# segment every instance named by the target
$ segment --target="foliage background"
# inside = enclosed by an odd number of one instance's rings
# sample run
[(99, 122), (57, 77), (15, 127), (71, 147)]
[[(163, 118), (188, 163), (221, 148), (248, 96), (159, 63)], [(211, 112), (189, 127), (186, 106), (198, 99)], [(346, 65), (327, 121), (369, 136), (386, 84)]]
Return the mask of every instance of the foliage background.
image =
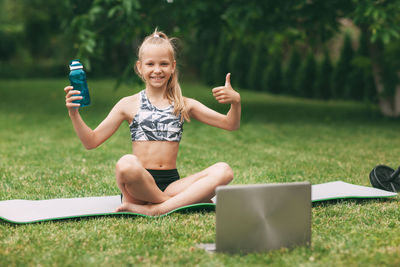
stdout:
[(399, 84), (400, 28), (399, 24), (400, 0), (389, 1), (359, 0), (310, 1), (302, 0), (293, 0), (281, 2), (252, 0), (246, 1), (225, 0), (221, 1), (147, 0), (91, 0), (87, 1), (67, 0), (15, 0), (0, 0), (0, 77), (66, 77), (66, 65), (70, 59), (78, 57), (82, 60), (91, 77), (118, 77), (120, 82), (139, 82), (132, 69), (137, 47), (143, 39), (157, 27), (171, 36), (178, 37), (179, 64), (184, 77), (194, 77), (212, 85), (220, 83), (226, 72), (231, 72), (235, 87), (310, 98), (329, 99), (351, 99), (376, 104), (381, 97), (393, 97)]

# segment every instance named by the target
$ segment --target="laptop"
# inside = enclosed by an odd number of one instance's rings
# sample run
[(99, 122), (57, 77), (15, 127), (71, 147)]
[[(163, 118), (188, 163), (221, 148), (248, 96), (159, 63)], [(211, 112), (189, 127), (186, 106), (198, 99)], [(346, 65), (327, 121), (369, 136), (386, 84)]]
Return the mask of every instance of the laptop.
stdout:
[(241, 185), (218, 186), (216, 190), (216, 244), (202, 244), (199, 246), (211, 252), (241, 253), (262, 252), (266, 252), (270, 250), (282, 248), (292, 248), (296, 246), (309, 246), (311, 242), (311, 184), (308, 182), (298, 182), (294, 183)]

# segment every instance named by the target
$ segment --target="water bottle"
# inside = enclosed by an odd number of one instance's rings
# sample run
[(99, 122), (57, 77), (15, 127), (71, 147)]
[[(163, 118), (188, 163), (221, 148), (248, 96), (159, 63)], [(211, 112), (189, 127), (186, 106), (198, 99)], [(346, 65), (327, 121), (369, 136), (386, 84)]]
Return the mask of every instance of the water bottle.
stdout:
[(89, 92), (86, 79), (86, 75), (83, 69), (83, 67), (82, 63), (78, 60), (71, 60), (70, 64), (69, 65), (70, 71), (69, 75), (70, 85), (73, 86), (73, 90), (77, 90), (80, 91), (79, 97), (80, 96), (84, 97), (82, 99), (73, 101), (73, 103), (79, 103), (81, 108), (90, 105), (90, 99)]

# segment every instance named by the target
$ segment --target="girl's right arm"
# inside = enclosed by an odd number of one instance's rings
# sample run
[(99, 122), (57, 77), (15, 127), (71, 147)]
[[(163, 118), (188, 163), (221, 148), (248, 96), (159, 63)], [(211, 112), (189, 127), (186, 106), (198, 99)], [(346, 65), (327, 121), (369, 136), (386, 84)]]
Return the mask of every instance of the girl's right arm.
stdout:
[(74, 88), (72, 86), (68, 86), (63, 89), (66, 93), (66, 106), (68, 110), (74, 129), (82, 143), (86, 149), (91, 149), (95, 148), (101, 144), (109, 138), (118, 128), (125, 118), (122, 107), (123, 106), (122, 101), (118, 102), (114, 107), (106, 118), (99, 125), (94, 131), (89, 127), (86, 124), (81, 117), (79, 113), (79, 109), (80, 104), (76, 103), (72, 103), (72, 101), (78, 100), (83, 98), (81, 96), (77, 96), (80, 92), (75, 90), (71, 90)]

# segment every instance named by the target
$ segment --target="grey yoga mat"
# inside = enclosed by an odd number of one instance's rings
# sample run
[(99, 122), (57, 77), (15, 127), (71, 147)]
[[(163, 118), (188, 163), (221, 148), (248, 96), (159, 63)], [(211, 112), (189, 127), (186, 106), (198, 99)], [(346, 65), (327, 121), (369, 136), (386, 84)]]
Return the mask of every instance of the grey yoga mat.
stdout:
[[(124, 215), (150, 217), (146, 215), (126, 212), (114, 212), (120, 204), (120, 195), (114, 196), (89, 197), (77, 198), (68, 198), (41, 200), (8, 200), (0, 201), (0, 218), (8, 222), (21, 224), (72, 218), (77, 218), (97, 216), (109, 216)], [(339, 181), (312, 185), (312, 202), (346, 198), (380, 198), (397, 196), (397, 193), (390, 192), (370, 187), (355, 185)], [(161, 216), (166, 216), (172, 213), (179, 212), (204, 211), (211, 211), (215, 210), (215, 203), (199, 203), (179, 208)]]

